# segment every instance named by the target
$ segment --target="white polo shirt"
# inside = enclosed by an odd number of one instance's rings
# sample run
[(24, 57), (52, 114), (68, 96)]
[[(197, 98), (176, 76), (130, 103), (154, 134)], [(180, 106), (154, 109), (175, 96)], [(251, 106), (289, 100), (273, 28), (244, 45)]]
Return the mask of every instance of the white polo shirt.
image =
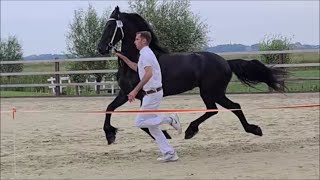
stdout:
[(140, 50), (140, 55), (138, 63), (138, 71), (140, 79), (140, 81), (143, 77), (145, 73), (145, 72), (144, 68), (147, 66), (151, 66), (153, 75), (148, 82), (144, 85), (143, 90), (147, 91), (152, 89), (157, 88), (162, 86), (162, 79), (160, 66), (156, 57), (152, 50), (148, 47), (150, 46), (146, 46)]

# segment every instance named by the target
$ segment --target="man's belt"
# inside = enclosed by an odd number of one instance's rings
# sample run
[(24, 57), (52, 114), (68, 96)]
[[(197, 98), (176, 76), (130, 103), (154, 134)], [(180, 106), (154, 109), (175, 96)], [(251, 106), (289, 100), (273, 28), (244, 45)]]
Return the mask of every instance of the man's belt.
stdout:
[(158, 87), (158, 88), (147, 91), (144, 91), (144, 93), (145, 95), (155, 93), (162, 90), (162, 87)]

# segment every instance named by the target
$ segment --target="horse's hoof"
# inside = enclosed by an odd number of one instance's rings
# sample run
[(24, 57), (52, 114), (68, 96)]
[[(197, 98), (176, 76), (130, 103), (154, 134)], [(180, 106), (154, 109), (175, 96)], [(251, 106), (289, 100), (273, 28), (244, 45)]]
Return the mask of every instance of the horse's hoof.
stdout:
[(114, 135), (112, 136), (107, 136), (107, 140), (108, 144), (109, 145), (115, 142), (116, 136)]
[(185, 132), (185, 139), (190, 139), (195, 136), (198, 132), (199, 131), (198, 127), (195, 127), (189, 126)]
[(117, 128), (111, 127), (106, 130), (105, 131), (106, 137), (108, 144), (109, 145), (115, 142), (117, 130)]
[(246, 132), (249, 132), (255, 135), (262, 136), (263, 135), (262, 131), (260, 127), (256, 125), (250, 125), (250, 127), (249, 131)]
[(254, 131), (255, 133), (254, 132), (255, 135), (262, 136), (263, 135), (262, 130), (259, 126), (257, 126)]

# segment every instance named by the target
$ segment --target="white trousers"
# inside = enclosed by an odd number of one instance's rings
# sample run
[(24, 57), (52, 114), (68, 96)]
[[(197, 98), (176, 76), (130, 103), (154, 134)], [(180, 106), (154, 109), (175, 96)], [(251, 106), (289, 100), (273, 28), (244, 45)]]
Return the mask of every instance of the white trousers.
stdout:
[[(169, 145), (169, 144), (165, 136), (161, 130), (160, 127), (161, 124), (168, 124), (172, 121), (170, 117), (160, 115), (156, 114), (138, 114), (135, 122), (137, 127), (142, 128), (148, 128), (150, 132), (150, 133), (155, 139), (158, 146), (162, 154), (169, 153), (173, 153), (174, 151), (173, 147)], [(143, 99), (142, 105), (139, 110), (155, 110), (159, 109), (160, 103), (163, 97), (163, 92), (161, 89), (161, 91), (151, 94), (145, 95)]]

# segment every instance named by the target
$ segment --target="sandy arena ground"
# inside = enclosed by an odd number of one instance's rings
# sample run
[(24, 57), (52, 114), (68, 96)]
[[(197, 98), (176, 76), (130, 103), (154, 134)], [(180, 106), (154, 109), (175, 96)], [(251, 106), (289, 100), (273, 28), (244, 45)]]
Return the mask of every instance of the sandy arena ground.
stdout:
[[(262, 128), (264, 136), (260, 137), (249, 134), (244, 131), (238, 119), (230, 112), (221, 112), (209, 119), (201, 125), (199, 133), (192, 140), (183, 140), (184, 134), (178, 135), (170, 126), (164, 125), (162, 129), (167, 129), (173, 138), (170, 142), (176, 149), (180, 157), (179, 162), (167, 163), (162, 163), (155, 161), (159, 154), (157, 146), (149, 136), (134, 126), (134, 115), (121, 115), (117, 114), (112, 116), (112, 124), (119, 129), (115, 145), (107, 145), (102, 128), (104, 121), (104, 114), (66, 113), (59, 112), (33, 113), (19, 113), (19, 110), (51, 111), (62, 110), (103, 110), (115, 97), (73, 98), (46, 98), (32, 99), (28, 98), (8, 99), (1, 99), (1, 110), (7, 110), (14, 106), (18, 109), (16, 120), (12, 121), (11, 114), (1, 114), (1, 179), (11, 179), (15, 178), (26, 179), (129, 179), (234, 179), (319, 179), (319, 108), (299, 109), (264, 110), (255, 110), (259, 107), (289, 106), (296, 105), (319, 104), (319, 93), (312, 93), (308, 94), (273, 94), (227, 95), (230, 99), (241, 104), (249, 123), (257, 124)], [(180, 109), (205, 108), (198, 95), (184, 95), (182, 96), (166, 97), (161, 105), (161, 109)], [(201, 113), (184, 113), (180, 115), (184, 131), (190, 122), (199, 117)], [(139, 109), (139, 102), (124, 104), (119, 110)], [(14, 137), (16, 146), (14, 157)]]

